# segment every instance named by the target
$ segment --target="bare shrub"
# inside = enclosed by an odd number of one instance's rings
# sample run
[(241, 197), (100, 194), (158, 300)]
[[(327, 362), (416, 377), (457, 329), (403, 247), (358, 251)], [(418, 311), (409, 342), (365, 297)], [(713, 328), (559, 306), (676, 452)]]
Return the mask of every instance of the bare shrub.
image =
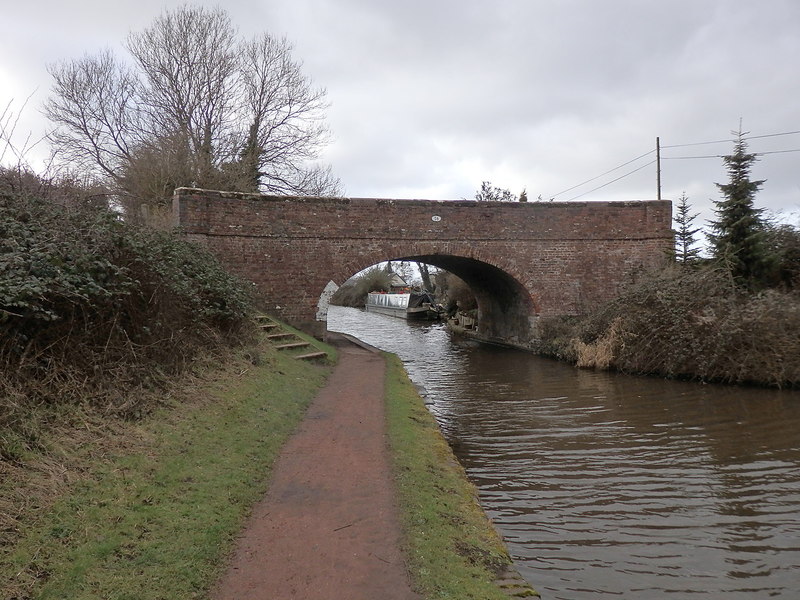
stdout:
[(776, 387), (800, 386), (800, 295), (795, 291), (767, 290), (757, 294), (750, 293), (738, 286), (727, 269), (707, 267), (696, 271), (667, 270), (643, 279), (616, 299), (580, 321), (575, 328), (574, 344), (579, 365), (600, 368), (615, 368), (624, 372), (660, 374), (664, 376), (730, 383), (751, 383)]
[(467, 283), (463, 280), (454, 274), (446, 271), (439, 271), (435, 276), (437, 292), (437, 299), (445, 308), (447, 314), (455, 314), (456, 311), (461, 311), (465, 313), (477, 310), (477, 302)]
[(539, 354), (571, 362), (577, 362), (576, 327), (577, 317), (557, 316), (559, 317), (541, 317), (537, 323), (537, 337), (535, 349)]
[(331, 299), (331, 304), (341, 306), (346, 306), (358, 308), (364, 308), (367, 296), (370, 292), (377, 291), (389, 292), (391, 287), (391, 274), (379, 266), (375, 266), (351, 278), (342, 285), (334, 294)]

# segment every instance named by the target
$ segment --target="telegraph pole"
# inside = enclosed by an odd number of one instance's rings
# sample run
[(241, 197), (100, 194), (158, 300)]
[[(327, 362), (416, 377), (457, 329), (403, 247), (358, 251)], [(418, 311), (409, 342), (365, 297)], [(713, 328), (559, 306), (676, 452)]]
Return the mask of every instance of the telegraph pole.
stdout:
[(660, 145), (660, 138), (656, 136), (656, 153), (657, 175), (657, 200), (661, 200), (661, 168)]

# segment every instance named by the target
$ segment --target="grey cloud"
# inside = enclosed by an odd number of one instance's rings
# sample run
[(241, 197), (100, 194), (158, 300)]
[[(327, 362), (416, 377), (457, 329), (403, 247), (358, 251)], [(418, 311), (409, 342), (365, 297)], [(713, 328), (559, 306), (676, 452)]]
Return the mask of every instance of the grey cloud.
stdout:
[[(233, 0), (224, 6), (245, 35), (265, 30), (289, 37), (316, 83), (329, 89), (329, 121), (335, 141), (325, 154), (351, 195), (378, 196), (437, 194), (444, 198), (470, 197), (483, 178), (516, 192), (525, 184), (532, 195), (551, 194), (599, 174), (653, 148), (656, 135), (666, 145), (727, 138), (740, 121), (755, 135), (800, 129), (795, 100), (800, 94), (795, 58), (800, 55), (800, 2), (784, 0), (757, 3), (747, 0), (681, 0), (661, 3), (636, 0), (497, 0), (375, 2), (371, 0)], [(46, 83), (43, 62), (60, 58), (64, 52), (94, 52), (123, 38), (128, 29), (141, 27), (161, 11), (161, 0), (143, 0), (67, 7), (61, 2), (34, 9), (17, 4), (11, 9), (5, 50), (3, 67), (11, 67), (22, 86)], [(684, 189), (709, 218), (710, 199), (718, 197), (714, 183), (726, 177), (720, 159), (673, 160), (663, 163), (664, 196), (676, 198)], [(758, 201), (774, 210), (798, 207), (798, 154), (766, 155), (754, 169), (768, 179)], [(582, 199), (632, 199), (655, 196), (654, 169), (647, 168)], [(800, 148), (800, 135), (752, 141), (754, 151)], [(691, 149), (700, 153), (723, 154), (731, 148), (725, 144)], [(60, 23), (47, 24), (38, 15), (50, 7)], [(49, 46), (47, 39), (64, 35), (68, 41)], [(673, 149), (664, 156), (688, 154), (688, 149)]]

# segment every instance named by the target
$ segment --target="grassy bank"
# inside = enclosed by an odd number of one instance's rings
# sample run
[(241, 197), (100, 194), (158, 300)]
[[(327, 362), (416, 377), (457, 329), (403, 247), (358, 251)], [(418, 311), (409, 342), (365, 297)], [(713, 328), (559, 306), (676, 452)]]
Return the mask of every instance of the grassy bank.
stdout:
[(406, 535), (409, 566), (416, 588), (428, 599), (479, 600), (508, 599), (510, 593), (517, 597), (536, 596), (535, 591), (510, 581), (503, 588), (496, 582), (512, 563), (501, 540), (478, 503), (476, 492), (439, 431), (437, 424), (408, 378), (399, 359), (393, 355), (386, 355), (387, 365), (386, 397), (388, 426), (403, 525)]
[[(273, 461), (325, 379), (330, 367), (299, 362), (264, 345), (244, 351), (224, 364), (184, 378), (180, 389), (174, 389), (159, 410), (135, 422), (91, 412), (72, 412), (68, 425), (52, 429), (42, 453), (29, 453), (24, 460), (0, 462), (0, 513), (3, 517), (0, 557), (0, 597), (12, 599), (125, 599), (205, 598), (221, 571), (252, 504), (263, 496)], [(532, 596), (533, 591), (510, 579), (506, 590), (496, 582), (511, 564), (506, 549), (478, 504), (476, 494), (395, 356), (389, 356), (386, 386), (388, 419), (410, 568), (416, 587), (428, 599), (501, 599)]]
[(4, 462), (0, 491), (4, 536), (0, 558), (0, 598), (80, 599), (99, 598), (129, 599), (202, 598), (215, 579), (252, 503), (263, 495), (270, 468), (281, 446), (303, 416), (306, 408), (322, 384), (330, 368), (294, 360), (267, 347), (260, 347), (191, 382), (187, 377), (181, 390), (173, 393), (166, 406), (136, 423), (86, 412), (78, 427), (56, 429), (48, 439), (46, 452), (17, 463)]

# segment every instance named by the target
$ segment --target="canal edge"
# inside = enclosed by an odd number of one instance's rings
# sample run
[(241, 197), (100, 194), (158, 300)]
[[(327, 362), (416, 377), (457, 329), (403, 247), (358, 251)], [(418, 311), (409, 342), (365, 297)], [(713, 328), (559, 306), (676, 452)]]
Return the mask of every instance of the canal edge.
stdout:
[[(521, 575), (509, 553), (510, 563), (502, 570), (498, 574), (493, 583), (510, 598), (541, 598), (540, 594)], [(434, 404), (426, 400), (427, 392), (424, 386), (412, 382), (420, 400), (426, 408), (431, 417), (435, 421), (440, 434), (444, 437), (443, 433), (429, 407)], [(487, 525), (495, 531), (508, 552), (507, 545), (501, 533), (497, 528), (481, 506)], [(451, 449), (451, 461), (460, 462)], [(474, 484), (467, 479), (470, 486)]]
[[(507, 544), (501, 533), (487, 514), (480, 502), (476, 487), (469, 479), (464, 468), (447, 442), (436, 419), (425, 400), (425, 389), (412, 382), (402, 362), (397, 355), (379, 350), (348, 335), (343, 335), (347, 340), (367, 349), (381, 354), (388, 365), (396, 359), (403, 376), (414, 390), (409, 395), (413, 404), (415, 398), (418, 405), (414, 413), (429, 423), (424, 428), (430, 431), (439, 438), (444, 454), (439, 456), (436, 462), (445, 464), (458, 465), (456, 469), (450, 468), (451, 472), (455, 473), (465, 489), (471, 490), (471, 504), (477, 511), (478, 517), (476, 523), (494, 538), (509, 562), (489, 568), (491, 575), (484, 580), (488, 586), (494, 585), (503, 596), (510, 598), (541, 598), (540, 594), (521, 575), (508, 550)], [(458, 541), (454, 544), (458, 547)], [(411, 419), (417, 421), (416, 417)]]

